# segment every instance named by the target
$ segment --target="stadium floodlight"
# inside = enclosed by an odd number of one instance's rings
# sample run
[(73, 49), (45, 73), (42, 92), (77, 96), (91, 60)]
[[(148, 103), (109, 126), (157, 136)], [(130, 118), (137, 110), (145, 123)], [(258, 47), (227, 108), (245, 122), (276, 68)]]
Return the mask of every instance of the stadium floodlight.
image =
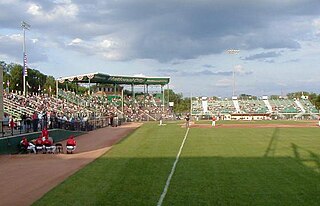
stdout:
[(24, 21), (21, 22), (21, 27), (28, 30), (31, 28), (31, 25), (27, 23)]
[(227, 50), (227, 53), (230, 54), (239, 54), (240, 52), (240, 50), (234, 49), (231, 49)]
[(31, 25), (30, 25), (24, 21), (22, 21), (21, 24), (21, 26), (23, 30), (23, 95), (27, 96), (26, 95), (26, 84), (27, 68), (27, 59), (26, 52), (25, 35), (25, 30), (30, 30)]
[[(228, 54), (233, 54), (231, 55), (235, 54), (239, 54), (240, 52), (240, 50), (236, 49), (230, 49), (226, 51)], [(232, 95), (235, 96), (235, 65), (233, 68), (233, 91)]]

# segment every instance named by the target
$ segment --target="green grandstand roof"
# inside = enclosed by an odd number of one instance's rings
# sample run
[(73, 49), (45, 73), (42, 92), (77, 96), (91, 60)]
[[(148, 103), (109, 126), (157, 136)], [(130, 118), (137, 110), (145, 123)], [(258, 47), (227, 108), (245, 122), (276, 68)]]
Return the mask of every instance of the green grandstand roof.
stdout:
[(170, 79), (170, 77), (147, 77), (133, 76), (111, 75), (99, 73), (90, 73), (88, 74), (84, 74), (73, 76), (65, 77), (61, 77), (57, 79), (58, 81), (62, 83), (65, 81), (75, 81), (81, 83), (88, 83), (90, 78), (90, 83), (97, 83), (114, 84), (143, 85), (165, 85), (169, 83)]

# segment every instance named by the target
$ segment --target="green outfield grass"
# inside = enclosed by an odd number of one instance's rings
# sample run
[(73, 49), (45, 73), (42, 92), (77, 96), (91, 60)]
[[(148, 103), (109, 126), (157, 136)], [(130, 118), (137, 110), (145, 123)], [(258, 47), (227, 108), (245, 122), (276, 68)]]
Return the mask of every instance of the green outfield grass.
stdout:
[[(320, 128), (191, 128), (182, 152), (166, 196), (162, 205), (303, 205), (319, 205), (320, 199)], [(33, 205), (156, 205), (162, 192), (182, 141), (185, 135), (186, 129), (174, 124), (169, 124), (160, 127), (155, 124), (149, 123), (144, 125), (115, 146), (107, 153), (75, 174), (48, 193)]]

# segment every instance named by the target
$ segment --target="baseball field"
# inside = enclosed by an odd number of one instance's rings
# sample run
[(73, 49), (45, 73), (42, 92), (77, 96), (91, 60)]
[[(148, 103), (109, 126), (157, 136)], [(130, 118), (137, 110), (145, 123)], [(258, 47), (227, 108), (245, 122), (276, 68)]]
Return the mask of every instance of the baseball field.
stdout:
[(159, 126), (155, 123), (146, 123), (122, 140), (114, 145), (112, 149), (71, 176), (42, 197), (33, 205), (291, 205), (320, 205), (320, 131), (315, 122), (278, 121), (274, 122), (233, 122), (229, 123), (221, 121), (217, 122), (217, 127), (213, 128), (209, 127), (210, 121), (199, 122), (188, 129), (183, 127), (183, 122), (177, 123), (168, 123), (164, 126)]

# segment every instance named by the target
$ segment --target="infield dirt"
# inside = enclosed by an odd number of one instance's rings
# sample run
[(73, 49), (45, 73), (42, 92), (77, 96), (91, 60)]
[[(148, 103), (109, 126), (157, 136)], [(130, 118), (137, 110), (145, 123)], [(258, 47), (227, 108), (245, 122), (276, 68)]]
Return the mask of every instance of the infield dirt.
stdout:
[[(120, 140), (142, 125), (139, 123), (131, 123), (117, 127), (108, 127), (93, 131), (83, 135), (76, 137), (77, 145), (77, 151), (73, 154), (42, 154), (8, 155), (0, 155), (0, 205), (13, 205), (17, 206), (24, 205), (30, 205), (50, 190), (80, 169), (105, 153), (115, 144)], [(65, 146), (65, 140), (61, 143)]]

